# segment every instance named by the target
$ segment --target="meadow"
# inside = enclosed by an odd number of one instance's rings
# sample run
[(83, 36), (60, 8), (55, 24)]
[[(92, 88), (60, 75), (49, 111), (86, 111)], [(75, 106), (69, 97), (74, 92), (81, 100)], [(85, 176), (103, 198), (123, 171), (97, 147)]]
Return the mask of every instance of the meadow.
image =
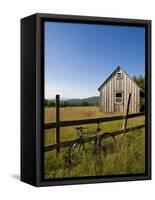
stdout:
[[(92, 143), (87, 143), (80, 162), (75, 165), (70, 165), (68, 161), (68, 148), (62, 148), (60, 154), (57, 158), (56, 151), (50, 151), (45, 153), (44, 159), (45, 179), (52, 178), (72, 177), (89, 176), (111, 175), (120, 174), (130, 174), (145, 173), (145, 130), (143, 127), (142, 129), (126, 133), (125, 135), (116, 136), (116, 144), (115, 148), (113, 152), (105, 155), (105, 153), (101, 152), (94, 154), (92, 150)], [(65, 120), (84, 119), (118, 115), (118, 113), (103, 113), (99, 111), (99, 107), (95, 106), (89, 106), (83, 107), (64, 107), (60, 109), (60, 120)], [(60, 129), (61, 135), (61, 141), (65, 141), (78, 138), (78, 134), (74, 126), (69, 127), (65, 127)], [(123, 120), (119, 120), (117, 121), (109, 122), (105, 122), (100, 125), (101, 130), (104, 132), (109, 131), (113, 131), (122, 129)], [(46, 145), (55, 143), (55, 129), (45, 130), (44, 139), (44, 144)], [(45, 123), (51, 122), (55, 122), (55, 108), (45, 108)], [(142, 116), (127, 120), (128, 121), (127, 127), (132, 127), (146, 123), (145, 122), (145, 116)], [(94, 124), (86, 125), (88, 132), (95, 131), (98, 126)]]

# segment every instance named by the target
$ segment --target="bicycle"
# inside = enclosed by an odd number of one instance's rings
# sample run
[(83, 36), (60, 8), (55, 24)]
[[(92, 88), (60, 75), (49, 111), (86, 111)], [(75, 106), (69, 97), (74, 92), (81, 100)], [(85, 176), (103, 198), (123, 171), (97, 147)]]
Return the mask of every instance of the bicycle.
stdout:
[[(108, 145), (115, 146), (116, 142), (115, 138), (110, 132), (102, 133), (100, 127), (99, 128), (100, 123), (98, 123), (98, 126), (95, 132), (90, 132), (84, 133), (84, 130), (88, 129), (85, 127), (76, 127), (76, 131), (77, 130), (79, 134), (79, 138), (73, 141), (70, 146), (69, 149), (69, 163), (71, 164), (75, 164), (79, 162), (82, 157), (84, 146), (85, 138), (89, 137), (90, 136), (94, 136), (94, 146), (93, 153), (97, 153), (103, 151), (106, 153), (107, 153)], [(108, 133), (109, 135), (109, 137), (103, 137), (107, 135)]]

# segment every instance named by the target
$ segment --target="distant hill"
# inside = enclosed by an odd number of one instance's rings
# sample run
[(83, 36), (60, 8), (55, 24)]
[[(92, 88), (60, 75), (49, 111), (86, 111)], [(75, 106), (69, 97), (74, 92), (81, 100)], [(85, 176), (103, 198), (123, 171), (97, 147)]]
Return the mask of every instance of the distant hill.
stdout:
[[(91, 97), (82, 99), (71, 99), (61, 100), (60, 105), (64, 107), (71, 106), (98, 106), (99, 104), (99, 97), (97, 96), (93, 96), (95, 97)], [(55, 104), (55, 100), (45, 100), (45, 106), (49, 106), (47, 107), (53, 106), (54, 108)]]
[(99, 97), (97, 96), (93, 96), (95, 97), (91, 97), (82, 99), (72, 99), (64, 100), (64, 102), (67, 102), (73, 104), (73, 103), (76, 104), (82, 104), (83, 102), (87, 102), (89, 104), (98, 104), (99, 102)]

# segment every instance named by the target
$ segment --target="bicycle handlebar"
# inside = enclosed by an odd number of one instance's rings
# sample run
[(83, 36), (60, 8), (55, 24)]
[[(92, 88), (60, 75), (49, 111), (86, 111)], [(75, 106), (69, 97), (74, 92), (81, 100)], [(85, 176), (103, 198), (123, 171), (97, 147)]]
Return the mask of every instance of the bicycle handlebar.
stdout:
[(88, 129), (86, 127), (76, 127), (76, 130), (81, 130)]

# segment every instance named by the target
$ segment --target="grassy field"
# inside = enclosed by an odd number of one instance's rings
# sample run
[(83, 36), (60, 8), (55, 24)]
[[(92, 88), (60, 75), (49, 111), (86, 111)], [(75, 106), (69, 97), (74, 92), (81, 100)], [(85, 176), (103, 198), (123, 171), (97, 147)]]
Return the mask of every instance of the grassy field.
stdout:
[[(129, 132), (124, 136), (121, 135), (116, 137), (116, 141), (117, 141), (115, 149), (112, 153), (107, 153), (101, 152), (95, 155), (92, 150), (92, 143), (87, 143), (81, 159), (79, 163), (75, 165), (69, 165), (68, 160), (68, 148), (61, 149), (60, 157), (56, 157), (55, 151), (46, 152), (44, 157), (45, 169), (45, 178), (73, 177), (87, 176), (110, 175), (118, 174), (145, 173), (145, 132), (144, 128), (137, 131)], [(118, 115), (118, 113), (103, 113), (99, 112), (99, 108), (94, 106), (92, 107), (69, 107), (61, 108), (61, 120), (83, 119), (101, 117), (114, 115)], [(74, 139), (78, 137), (78, 133), (76, 132), (75, 127), (65, 127), (61, 129), (61, 141), (64, 141)], [(122, 120), (117, 121), (101, 123), (101, 128), (103, 132), (118, 130), (122, 128)], [(51, 129), (45, 131), (44, 143), (45, 145), (55, 143), (55, 129)], [(55, 108), (45, 108), (45, 123), (55, 121)], [(142, 115), (141, 117), (130, 119), (129, 118), (127, 127), (132, 127), (143, 124), (145, 123), (145, 119)], [(86, 125), (88, 131), (95, 131), (97, 127), (94, 123), (93, 125)]]

